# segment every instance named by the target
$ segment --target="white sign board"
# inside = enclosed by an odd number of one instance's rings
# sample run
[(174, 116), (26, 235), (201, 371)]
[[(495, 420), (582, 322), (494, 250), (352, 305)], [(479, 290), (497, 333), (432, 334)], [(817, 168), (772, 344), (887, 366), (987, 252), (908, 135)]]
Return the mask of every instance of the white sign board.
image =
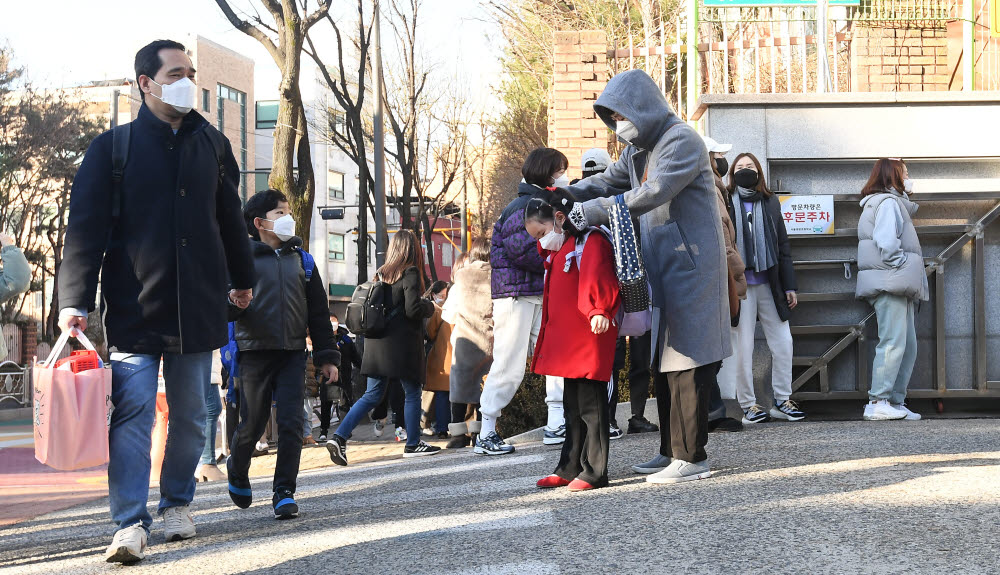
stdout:
[(834, 197), (830, 195), (778, 195), (781, 206), (781, 211), (788, 235), (834, 235)]

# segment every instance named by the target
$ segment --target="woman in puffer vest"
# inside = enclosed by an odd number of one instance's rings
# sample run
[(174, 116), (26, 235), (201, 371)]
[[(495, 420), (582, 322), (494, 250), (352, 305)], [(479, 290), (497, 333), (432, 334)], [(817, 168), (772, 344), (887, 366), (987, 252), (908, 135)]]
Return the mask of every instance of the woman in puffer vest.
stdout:
[(868, 301), (874, 307), (878, 323), (879, 342), (876, 348), (869, 399), (863, 414), (864, 420), (920, 419), (920, 415), (909, 410), (905, 404), (906, 391), (916, 359), (915, 309), (917, 302), (928, 300), (928, 284), (920, 243), (911, 218), (919, 206), (908, 198), (914, 189), (905, 163), (899, 158), (884, 158), (877, 161), (869, 179), (862, 191), (862, 211), (858, 225), (858, 274), (856, 297)]

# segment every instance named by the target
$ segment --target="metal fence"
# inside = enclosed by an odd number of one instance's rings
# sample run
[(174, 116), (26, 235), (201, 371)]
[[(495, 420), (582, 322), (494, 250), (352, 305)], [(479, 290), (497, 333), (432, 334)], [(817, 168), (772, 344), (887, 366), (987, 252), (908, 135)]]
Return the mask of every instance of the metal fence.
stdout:
[(23, 367), (12, 361), (5, 361), (0, 364), (0, 409), (7, 407), (12, 403), (17, 406), (26, 407), (31, 405), (32, 400), (31, 365)]
[[(721, 8), (701, 7), (696, 39), (700, 83), (696, 93), (800, 93), (817, 91), (819, 57), (816, 14), (816, 6)], [(864, 0), (859, 7), (833, 6), (828, 11), (826, 47), (831, 83), (828, 91), (849, 92), (856, 88), (851, 83), (851, 46), (859, 28), (906, 28), (944, 31), (949, 23), (962, 20), (962, 0)], [(673, 107), (684, 117), (690, 108), (685, 75), (688, 67), (685, 14), (679, 14), (673, 22), (661, 23), (658, 38), (648, 42), (629, 36), (627, 45), (611, 49), (608, 54), (611, 73), (638, 68), (645, 69), (657, 82)], [(1000, 38), (991, 37), (989, 25), (993, 18), (989, 0), (968, 0), (973, 2), (976, 36), (975, 67), (977, 89), (1000, 90)]]

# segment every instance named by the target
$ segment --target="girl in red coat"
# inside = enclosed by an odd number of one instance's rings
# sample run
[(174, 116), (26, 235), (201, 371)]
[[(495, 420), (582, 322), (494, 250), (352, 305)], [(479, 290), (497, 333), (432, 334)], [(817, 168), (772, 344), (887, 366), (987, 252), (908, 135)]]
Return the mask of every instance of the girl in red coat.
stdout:
[(593, 227), (576, 237), (569, 226), (562, 227), (575, 200), (565, 189), (549, 188), (549, 200), (534, 198), (525, 207), (525, 229), (538, 240), (546, 268), (541, 325), (534, 354), (533, 371), (537, 374), (565, 377), (564, 403), (566, 426), (566, 437), (555, 473), (538, 481), (537, 486), (543, 488), (569, 486), (570, 491), (581, 491), (606, 486), (609, 443), (608, 384), (611, 377), (618, 327), (613, 321), (619, 305), (619, 292), (611, 244), (603, 232)]

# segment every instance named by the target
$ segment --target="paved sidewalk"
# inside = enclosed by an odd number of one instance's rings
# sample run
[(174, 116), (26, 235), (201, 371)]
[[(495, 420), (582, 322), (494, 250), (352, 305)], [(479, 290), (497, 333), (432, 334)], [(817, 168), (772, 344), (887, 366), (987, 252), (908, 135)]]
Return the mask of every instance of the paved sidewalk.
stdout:
[[(536, 490), (534, 480), (551, 471), (558, 457), (557, 449), (534, 444), (521, 445), (514, 455), (488, 458), (474, 455), (468, 449), (429, 458), (381, 461), (303, 472), (297, 493), (303, 514), (296, 520), (275, 522), (270, 509), (269, 478), (252, 482), (259, 499), (249, 510), (235, 509), (222, 484), (200, 486), (194, 507), (200, 535), (186, 542), (165, 544), (159, 520), (153, 527), (148, 558), (128, 573), (291, 573), (524, 574), (603, 573), (996, 573), (995, 541), (1000, 540), (1000, 423), (996, 420), (927, 420), (919, 422), (835, 422), (761, 425), (741, 434), (712, 435), (709, 447), (715, 478), (676, 486), (653, 486), (631, 473), (628, 466), (651, 456), (659, 443), (657, 434), (628, 436), (611, 444), (611, 487), (586, 493)], [(105, 499), (0, 529), (0, 573), (105, 573), (121, 569), (102, 563), (100, 556), (112, 536)]]

